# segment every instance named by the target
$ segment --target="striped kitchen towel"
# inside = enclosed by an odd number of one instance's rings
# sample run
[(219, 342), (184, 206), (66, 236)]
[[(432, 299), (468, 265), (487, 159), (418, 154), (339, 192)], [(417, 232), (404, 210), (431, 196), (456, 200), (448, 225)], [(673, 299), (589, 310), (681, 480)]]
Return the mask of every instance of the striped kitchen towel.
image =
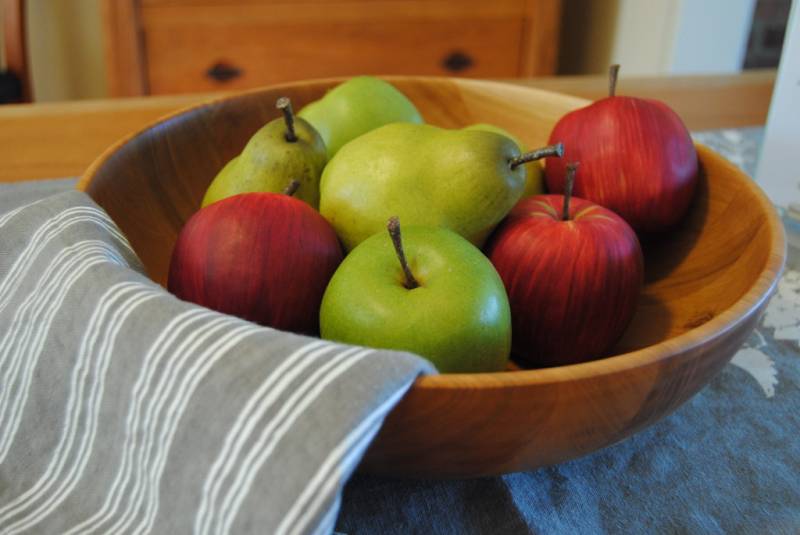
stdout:
[(12, 209), (0, 202), (0, 533), (327, 533), (333, 529), (343, 486), (387, 414), (419, 374), (435, 371), (423, 360), (408, 354), (340, 345), (265, 328), (180, 301), (149, 281), (130, 245), (107, 215), (82, 193), (72, 190)]

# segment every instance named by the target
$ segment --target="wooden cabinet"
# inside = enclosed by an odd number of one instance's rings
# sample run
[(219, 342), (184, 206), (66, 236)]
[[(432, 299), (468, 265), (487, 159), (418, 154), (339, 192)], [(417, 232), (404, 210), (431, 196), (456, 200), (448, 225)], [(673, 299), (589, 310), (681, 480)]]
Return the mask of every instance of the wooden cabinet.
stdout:
[(105, 0), (103, 5), (110, 92), (116, 96), (239, 89), (300, 79), (363, 74), (411, 74), (501, 78), (554, 74), (556, 65), (561, 0), (142, 0)]

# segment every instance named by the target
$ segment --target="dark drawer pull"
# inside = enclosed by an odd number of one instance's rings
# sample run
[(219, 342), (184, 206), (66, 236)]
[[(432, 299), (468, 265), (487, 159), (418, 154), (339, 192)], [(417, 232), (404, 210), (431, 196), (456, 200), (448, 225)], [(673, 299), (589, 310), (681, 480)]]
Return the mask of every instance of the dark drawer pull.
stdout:
[(225, 83), (242, 75), (242, 70), (234, 66), (224, 62), (217, 62), (205, 72), (207, 76), (219, 82)]
[(474, 63), (472, 58), (468, 55), (460, 51), (454, 51), (442, 60), (442, 66), (447, 70), (454, 73), (463, 71), (471, 67)]

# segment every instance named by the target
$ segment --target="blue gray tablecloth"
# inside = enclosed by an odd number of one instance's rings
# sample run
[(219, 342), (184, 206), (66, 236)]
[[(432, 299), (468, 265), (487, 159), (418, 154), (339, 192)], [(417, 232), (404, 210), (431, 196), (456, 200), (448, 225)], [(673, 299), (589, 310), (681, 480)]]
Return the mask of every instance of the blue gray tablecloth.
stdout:
[[(1, 534), (176, 533), (330, 533), (337, 517), (342, 489), (389, 410), (399, 401), (419, 373), (434, 371), (428, 362), (411, 354), (347, 346), (266, 328), (179, 300), (145, 277), (140, 262), (119, 229), (84, 193), (73, 190), (47, 196), (71, 183), (39, 183), (29, 190), (22, 186), (0, 187), (0, 530)], [(46, 197), (27, 205), (30, 193)]]
[[(667, 418), (623, 442), (586, 457), (549, 468), (497, 477), (456, 481), (427, 481), (397, 480), (358, 475), (346, 486), (336, 530), (348, 534), (388, 534), (661, 533), (800, 533), (800, 321), (800, 272), (787, 271), (760, 325), (733, 360), (709, 386)], [(762, 129), (741, 129), (695, 134), (698, 138), (753, 174)], [(70, 181), (57, 181), (4, 187), (4, 191), (34, 197), (71, 187)]]
[[(402, 534), (406, 533), (457, 534), (518, 534), (533, 533), (598, 534), (703, 533), (800, 534), (800, 272), (787, 271), (760, 325), (732, 361), (704, 390), (668, 417), (626, 441), (586, 457), (549, 468), (497, 477), (463, 481), (401, 481), (357, 475), (346, 488), (337, 530), (351, 534)], [(694, 137), (721, 153), (752, 176), (763, 133), (761, 128), (701, 132)]]

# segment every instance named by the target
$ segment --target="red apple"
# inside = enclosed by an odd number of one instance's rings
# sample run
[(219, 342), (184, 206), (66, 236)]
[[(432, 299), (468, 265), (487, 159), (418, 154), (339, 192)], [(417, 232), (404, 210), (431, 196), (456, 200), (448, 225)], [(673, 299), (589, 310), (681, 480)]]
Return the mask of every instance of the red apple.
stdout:
[(588, 106), (569, 113), (559, 120), (551, 133), (550, 142), (562, 141), (565, 149), (563, 158), (548, 158), (545, 163), (546, 184), (550, 193), (564, 192), (565, 161), (581, 161), (581, 181), (575, 185), (575, 195), (597, 203), (620, 214), (637, 232), (655, 232), (667, 229), (677, 223), (684, 215), (692, 198), (697, 179), (698, 167), (696, 151), (687, 129), (676, 113), (660, 101), (619, 96), (614, 96), (617, 66), (612, 66), (610, 88), (611, 95)]
[(584, 199), (573, 198), (565, 203), (565, 195), (541, 195), (524, 199), (517, 204), (492, 237), (486, 252), (505, 284), (509, 298), (512, 316), (512, 353), (522, 364), (538, 367), (571, 364), (603, 356), (621, 336), (632, 318), (643, 281), (643, 261), (639, 242), (633, 229), (613, 212)]
[(279, 329), (312, 334), (318, 331), (319, 308), (325, 288), (342, 259), (340, 244), (332, 228), (322, 216), (307, 204), (290, 196), (272, 193), (247, 193), (227, 198), (203, 208), (190, 218), (180, 233), (172, 255), (168, 283), (168, 290), (178, 297), (218, 311)]

